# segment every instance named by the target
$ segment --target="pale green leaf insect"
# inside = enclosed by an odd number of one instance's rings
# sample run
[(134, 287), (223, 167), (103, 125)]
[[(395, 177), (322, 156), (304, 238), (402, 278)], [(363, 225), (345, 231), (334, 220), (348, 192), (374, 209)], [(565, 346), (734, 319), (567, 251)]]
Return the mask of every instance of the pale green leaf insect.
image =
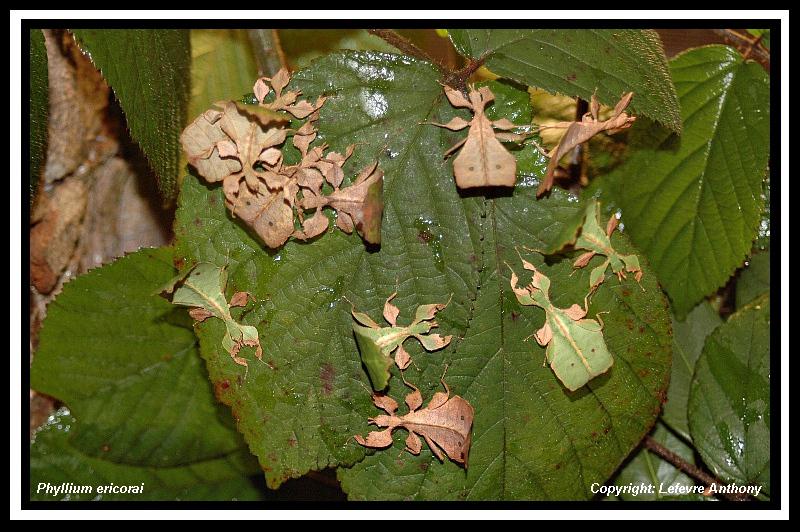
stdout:
[(571, 391), (575, 391), (592, 379), (608, 371), (613, 364), (613, 359), (606, 345), (602, 330), (602, 323), (597, 320), (585, 318), (588, 305), (586, 300), (583, 308), (577, 303), (566, 309), (556, 308), (549, 299), (550, 279), (540, 272), (529, 262), (522, 260), (524, 269), (534, 271), (531, 283), (527, 287), (519, 288), (517, 275), (512, 271), (510, 283), (519, 303), (526, 306), (538, 306), (546, 312), (545, 324), (533, 334), (539, 344), (546, 348), (545, 363), (549, 362), (552, 369), (560, 381)]
[[(225, 290), (227, 283), (227, 271), (211, 263), (202, 262), (197, 264), (187, 273), (179, 274), (162, 289), (163, 292), (173, 293), (172, 303), (176, 305), (192, 307), (189, 313), (197, 322), (213, 317), (224, 320), (226, 331), (221, 344), (237, 364), (247, 366), (247, 361), (237, 354), (243, 346), (256, 347), (256, 357), (261, 360), (262, 352), (257, 329), (252, 326), (239, 324), (231, 315), (230, 308), (234, 306), (245, 306), (249, 295), (245, 292), (238, 292), (232, 296), (230, 304), (225, 300)], [(178, 289), (174, 287), (179, 283)]]
[(381, 327), (366, 314), (352, 310), (352, 314), (357, 323), (352, 325), (362, 359), (367, 370), (374, 390), (382, 390), (386, 387), (391, 376), (389, 370), (393, 362), (391, 355), (394, 351), (394, 361), (401, 370), (406, 369), (411, 362), (411, 358), (402, 345), (408, 337), (415, 337), (427, 351), (435, 351), (448, 345), (452, 336), (443, 337), (438, 334), (430, 334), (430, 330), (439, 325), (433, 319), (437, 312), (445, 308), (450, 303), (421, 305), (417, 309), (413, 323), (406, 327), (398, 326), (396, 322), (400, 310), (390, 302), (396, 296), (396, 292), (388, 297), (384, 305), (383, 316), (391, 327)]

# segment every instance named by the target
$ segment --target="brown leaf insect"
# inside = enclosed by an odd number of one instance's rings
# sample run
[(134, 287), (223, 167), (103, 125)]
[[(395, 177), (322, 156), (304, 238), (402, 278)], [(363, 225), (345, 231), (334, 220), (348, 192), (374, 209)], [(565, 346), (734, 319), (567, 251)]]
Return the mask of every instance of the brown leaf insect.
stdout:
[[(429, 124), (457, 131), (469, 127), (468, 135), (445, 152), (445, 158), (461, 148), (453, 164), (456, 183), (459, 188), (467, 188), (493, 186), (501, 186), (514, 187), (516, 180), (516, 159), (499, 141), (522, 141), (526, 136), (509, 132), (515, 125), (507, 119), (492, 121), (485, 115), (485, 107), (494, 100), (494, 95), (488, 87), (484, 86), (476, 89), (472, 86), (466, 99), (460, 91), (445, 85), (444, 92), (451, 105), (458, 108), (466, 108), (473, 112), (473, 118), (469, 121), (456, 117), (446, 124), (434, 123)], [(495, 133), (494, 129), (502, 130)]]
[(541, 126), (538, 131), (549, 129), (565, 129), (565, 133), (559, 142), (548, 155), (550, 159), (545, 176), (537, 191), (537, 197), (541, 197), (552, 188), (556, 169), (561, 158), (579, 145), (587, 141), (599, 133), (604, 131), (611, 135), (628, 128), (635, 122), (636, 118), (628, 115), (625, 110), (629, 105), (633, 96), (632, 92), (625, 93), (616, 105), (610, 118), (601, 122), (599, 118), (599, 102), (594, 94), (591, 99), (590, 111), (583, 116), (581, 121), (572, 121), (560, 122), (550, 125)]
[(451, 397), (449, 388), (442, 377), (441, 382), (446, 392), (436, 392), (431, 398), (427, 406), (422, 409), (423, 399), (418, 388), (404, 381), (413, 391), (408, 394), (404, 400), (410, 411), (402, 416), (397, 415), (398, 403), (389, 396), (373, 394), (373, 404), (387, 413), (369, 419), (369, 423), (386, 429), (381, 431), (374, 431), (363, 437), (359, 435), (355, 436), (356, 441), (363, 446), (373, 448), (386, 448), (393, 444), (392, 433), (395, 429), (402, 428), (408, 431), (404, 449), (417, 456), (422, 448), (421, 436), (433, 453), (440, 461), (444, 461), (445, 456), (467, 468), (474, 411), (469, 402), (457, 395)]

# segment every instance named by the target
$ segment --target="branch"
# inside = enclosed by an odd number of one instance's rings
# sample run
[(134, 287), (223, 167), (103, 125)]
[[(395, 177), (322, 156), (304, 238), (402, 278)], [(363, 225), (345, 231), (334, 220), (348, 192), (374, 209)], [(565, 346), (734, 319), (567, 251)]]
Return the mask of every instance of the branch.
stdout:
[(368, 29), (367, 32), (382, 39), (399, 50), (403, 53), (423, 60), (432, 63), (441, 71), (446, 72), (450, 69), (445, 65), (431, 56), (426, 52), (398, 33), (393, 30), (387, 29)]
[(256, 62), (261, 76), (271, 76), (278, 72), (281, 68), (288, 68), (285, 56), (280, 45), (277, 30), (273, 29), (249, 29), (247, 33), (255, 53)]
[(439, 60), (431, 56), (425, 51), (417, 46), (407, 39), (393, 30), (381, 29), (368, 29), (368, 33), (379, 37), (405, 54), (432, 63), (439, 69), (442, 74), (442, 83), (461, 90), (466, 90), (466, 82), (472, 74), (480, 68), (485, 63), (485, 58), (482, 58), (474, 60), (470, 59), (468, 64), (460, 70), (453, 70)]
[(713, 32), (728, 42), (733, 44), (742, 54), (745, 59), (751, 56), (766, 69), (770, 70), (770, 53), (760, 43), (762, 37), (754, 38), (750, 38), (730, 29), (714, 29)]
[[(665, 447), (650, 436), (646, 436), (643, 441), (643, 446), (691, 477), (707, 486), (714, 484), (724, 486), (725, 484), (696, 466), (686, 461), (682, 457)], [(736, 501), (749, 501), (750, 497), (745, 494), (738, 494), (718, 493), (718, 495), (727, 500)]]

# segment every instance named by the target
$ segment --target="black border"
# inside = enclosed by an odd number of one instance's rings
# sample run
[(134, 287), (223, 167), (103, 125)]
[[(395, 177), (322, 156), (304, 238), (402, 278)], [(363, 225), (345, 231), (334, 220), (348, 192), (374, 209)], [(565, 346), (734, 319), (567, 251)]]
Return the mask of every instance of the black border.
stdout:
[[(705, 29), (709, 28), (748, 27), (771, 29), (770, 72), (771, 121), (770, 166), (770, 240), (779, 244), (771, 249), (771, 278), (779, 280), (775, 290), (771, 292), (771, 328), (770, 332), (771, 366), (771, 416), (779, 422), (771, 434), (770, 449), (771, 500), (743, 502), (720, 501), (713, 503), (702, 501), (477, 501), (411, 501), (405, 502), (383, 501), (368, 502), (278, 501), (255, 502), (245, 501), (70, 501), (30, 501), (30, 474), (29, 401), (30, 365), (23, 364), (20, 401), (24, 405), (21, 426), (22, 471), (20, 493), (22, 510), (97, 510), (120, 509), (159, 510), (240, 509), (279, 510), (411, 509), (438, 510), (578, 510), (781, 510), (781, 434), (787, 428), (781, 427), (781, 306), (780, 266), (781, 262), (780, 234), (781, 188), (781, 19), (775, 19), (618, 19), (610, 20), (530, 19), (508, 20), (379, 19), (305, 20), (299, 19), (261, 20), (256, 19), (206, 20), (185, 19), (175, 20), (123, 19), (111, 20), (63, 19), (22, 19), (21, 24), (21, 87), (22, 107), (30, 116), (29, 81), (30, 75), (29, 30), (42, 28), (165, 29), (215, 29), (275, 27), (282, 29), (318, 29), (388, 27), (400, 29), (457, 28), (517, 28), (521, 27), (590, 29), (655, 28)], [(29, 287), (30, 283), (29, 253), (30, 189), (22, 197), (21, 241), (22, 245), (21, 271), (28, 271), (27, 279), (23, 278), (21, 297), (26, 317), (30, 315)], [(30, 161), (30, 144), (22, 141), (22, 161)], [(30, 123), (22, 117), (22, 139), (29, 138)], [(23, 318), (21, 338), (30, 337), (29, 322)], [(22, 184), (29, 182), (26, 164)]]

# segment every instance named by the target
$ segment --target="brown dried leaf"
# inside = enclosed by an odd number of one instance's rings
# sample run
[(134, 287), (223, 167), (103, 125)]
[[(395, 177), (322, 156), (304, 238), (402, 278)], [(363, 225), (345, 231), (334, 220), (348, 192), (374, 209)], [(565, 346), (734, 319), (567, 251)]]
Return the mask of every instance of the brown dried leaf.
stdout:
[(445, 95), (454, 107), (466, 107), (475, 114), (470, 122), (456, 116), (447, 124), (432, 123), (434, 125), (456, 131), (469, 127), (468, 137), (447, 150), (445, 157), (461, 148), (460, 152), (453, 164), (456, 183), (459, 188), (466, 188), (492, 186), (506, 186), (513, 187), (516, 181), (516, 159), (503, 146), (500, 141), (521, 141), (525, 136), (511, 133), (495, 133), (494, 128), (506, 130), (516, 127), (509, 120), (503, 119), (493, 122), (485, 116), (485, 106), (494, 101), (494, 95), (488, 87), (482, 87), (477, 90), (471, 87), (468, 100), (460, 92), (448, 86), (444, 86)]
[(580, 122), (560, 122), (556, 124), (541, 127), (540, 131), (544, 129), (562, 128), (566, 130), (565, 134), (549, 155), (550, 159), (546, 174), (537, 191), (537, 197), (541, 196), (552, 188), (554, 180), (554, 175), (559, 160), (577, 146), (587, 141), (597, 134), (604, 131), (610, 135), (628, 128), (635, 122), (636, 118), (628, 115), (625, 111), (633, 96), (632, 92), (625, 93), (615, 107), (612, 117), (604, 121), (598, 119), (599, 105), (594, 94), (590, 104), (590, 112), (585, 114)]
[(356, 441), (363, 446), (374, 448), (385, 448), (392, 444), (392, 432), (398, 428), (405, 428), (409, 433), (406, 443), (406, 450), (416, 455), (421, 451), (420, 435), (424, 439), (433, 453), (443, 462), (445, 455), (454, 461), (467, 467), (474, 413), (473, 407), (464, 399), (459, 396), (450, 397), (450, 392), (446, 383), (442, 380), (446, 393), (436, 392), (426, 407), (420, 409), (422, 398), (418, 389), (413, 385), (405, 383), (414, 390), (407, 395), (405, 401), (409, 408), (409, 412), (402, 416), (396, 415), (397, 403), (392, 400), (387, 401), (385, 396), (373, 395), (373, 402), (379, 408), (385, 411), (389, 415), (380, 415), (370, 419), (370, 423), (386, 429), (369, 433), (365, 438), (359, 435), (355, 436)]

